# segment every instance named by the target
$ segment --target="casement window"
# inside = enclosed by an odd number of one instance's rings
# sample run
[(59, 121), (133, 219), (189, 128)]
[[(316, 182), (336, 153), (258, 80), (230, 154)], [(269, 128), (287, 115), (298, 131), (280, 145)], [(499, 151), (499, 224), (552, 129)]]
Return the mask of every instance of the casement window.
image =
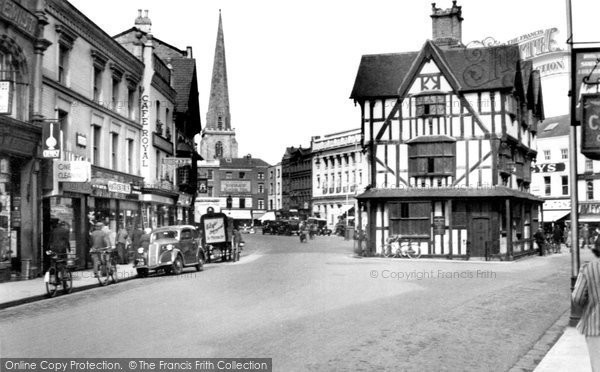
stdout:
[(418, 143), (410, 143), (408, 148), (409, 166), (409, 177), (438, 176), (453, 176), (455, 168), (455, 142), (420, 142)]
[(562, 195), (568, 195), (569, 193), (569, 189), (568, 176), (563, 176), (561, 177), (562, 187)]
[(545, 176), (544, 179), (544, 191), (545, 195), (551, 195), (551, 177), (547, 176)]
[(62, 84), (66, 85), (67, 81), (68, 68), (69, 64), (69, 55), (70, 49), (63, 45), (59, 45), (59, 49), (58, 70), (58, 81)]
[(446, 108), (445, 95), (441, 94), (434, 94), (432, 95), (421, 95), (415, 97), (416, 113), (416, 117), (420, 117), (441, 116), (446, 114)]

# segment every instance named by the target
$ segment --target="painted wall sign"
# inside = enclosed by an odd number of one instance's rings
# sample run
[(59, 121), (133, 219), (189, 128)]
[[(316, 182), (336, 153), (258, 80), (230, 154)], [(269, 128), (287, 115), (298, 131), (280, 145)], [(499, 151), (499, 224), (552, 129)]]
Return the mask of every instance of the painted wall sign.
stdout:
[(221, 183), (221, 193), (251, 193), (251, 181), (236, 181), (223, 180)]
[(141, 137), (141, 168), (148, 168), (150, 164), (149, 158), (149, 154), (151, 142), (149, 122), (149, 99), (148, 95), (143, 95), (141, 98), (141, 122), (142, 126)]
[(563, 163), (546, 163), (544, 164), (537, 164), (533, 166), (533, 172), (536, 173), (546, 173), (557, 172), (561, 172), (565, 170), (565, 164)]

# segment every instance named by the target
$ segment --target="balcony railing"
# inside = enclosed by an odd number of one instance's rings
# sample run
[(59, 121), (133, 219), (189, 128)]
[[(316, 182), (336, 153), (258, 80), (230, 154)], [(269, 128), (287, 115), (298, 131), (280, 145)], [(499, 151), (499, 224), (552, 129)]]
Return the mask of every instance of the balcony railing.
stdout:
[(329, 193), (334, 193), (334, 188), (332, 187), (329, 188)]
[(348, 186), (343, 186), (342, 188), (342, 192), (344, 193), (348, 192)]
[(327, 194), (328, 192), (328, 190), (325, 186), (322, 190), (322, 194)]

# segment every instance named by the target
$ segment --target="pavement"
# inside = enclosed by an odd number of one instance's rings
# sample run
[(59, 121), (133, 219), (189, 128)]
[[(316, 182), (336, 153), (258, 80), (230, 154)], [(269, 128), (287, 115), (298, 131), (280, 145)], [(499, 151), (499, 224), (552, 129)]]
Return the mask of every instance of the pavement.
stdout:
[[(535, 372), (577, 371), (586, 372), (591, 370), (585, 338), (573, 327), (568, 326), (569, 311), (567, 311), (546, 332), (528, 353), (523, 356), (520, 360), (510, 371), (531, 371), (533, 365)], [(43, 300), (48, 298), (43, 277), (28, 280), (0, 283), (0, 310), (26, 303)], [(73, 272), (73, 292), (100, 287), (91, 269)], [(118, 265), (118, 281), (124, 281), (136, 278), (136, 272), (132, 265)], [(56, 296), (69, 296), (59, 291)]]
[[(26, 303), (43, 300), (48, 298), (45, 284), (43, 276), (35, 279), (15, 281), (0, 283), (0, 309), (4, 309)], [(73, 288), (72, 292), (82, 291), (100, 286), (98, 280), (94, 277), (92, 269), (73, 272)], [(119, 281), (124, 281), (136, 278), (136, 271), (132, 265), (117, 265), (117, 277)], [(55, 297), (62, 296), (68, 296), (68, 294), (63, 294), (60, 288)]]

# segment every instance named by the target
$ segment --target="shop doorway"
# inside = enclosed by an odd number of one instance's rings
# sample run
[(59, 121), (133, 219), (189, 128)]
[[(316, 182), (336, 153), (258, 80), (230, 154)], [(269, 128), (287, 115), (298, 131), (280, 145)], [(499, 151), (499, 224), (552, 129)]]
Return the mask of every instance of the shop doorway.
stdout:
[(486, 246), (490, 244), (490, 234), (491, 234), (489, 226), (490, 226), (489, 218), (485, 217), (476, 217), (472, 219), (471, 226), (471, 236), (470, 255), (476, 257), (485, 257), (486, 251)]

